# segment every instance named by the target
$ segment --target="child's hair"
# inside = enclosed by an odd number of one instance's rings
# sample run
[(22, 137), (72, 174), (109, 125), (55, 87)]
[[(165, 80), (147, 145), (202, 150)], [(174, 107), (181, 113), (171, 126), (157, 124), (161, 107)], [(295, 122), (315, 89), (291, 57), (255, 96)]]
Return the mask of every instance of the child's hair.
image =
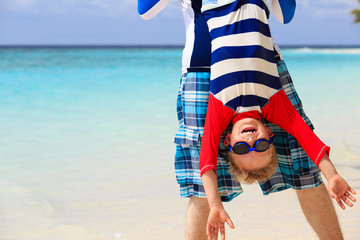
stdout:
[(228, 157), (230, 165), (229, 170), (239, 181), (247, 184), (251, 184), (255, 182), (255, 181), (262, 182), (266, 181), (267, 180), (273, 175), (277, 168), (278, 164), (278, 160), (276, 152), (274, 146), (273, 146), (268, 150), (271, 151), (271, 161), (268, 165), (261, 169), (249, 171), (241, 168), (242, 167), (238, 165), (237, 166), (235, 162), (234, 153), (230, 152), (228, 152)]

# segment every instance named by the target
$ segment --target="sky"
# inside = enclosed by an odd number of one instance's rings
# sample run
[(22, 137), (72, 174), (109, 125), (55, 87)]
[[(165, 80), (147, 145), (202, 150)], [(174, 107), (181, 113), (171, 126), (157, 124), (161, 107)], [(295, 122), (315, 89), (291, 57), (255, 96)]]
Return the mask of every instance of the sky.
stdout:
[[(173, 0), (166, 9), (153, 19), (146, 21), (141, 19), (137, 13), (137, 0), (0, 0), (0, 45), (183, 45), (185, 40), (184, 33), (185, 28), (180, 7), (177, 0)], [(355, 8), (360, 8), (360, 5), (357, 0), (298, 0), (296, 15), (290, 24), (282, 25), (273, 18), (270, 19), (270, 24), (275, 41), (282, 45), (360, 45), (360, 24), (354, 24), (350, 11)]]

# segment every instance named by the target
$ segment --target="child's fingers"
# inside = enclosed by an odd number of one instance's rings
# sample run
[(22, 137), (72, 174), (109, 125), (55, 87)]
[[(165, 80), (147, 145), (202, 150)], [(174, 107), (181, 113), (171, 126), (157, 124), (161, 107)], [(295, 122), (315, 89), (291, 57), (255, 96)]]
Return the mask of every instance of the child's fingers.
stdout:
[(213, 239), (217, 240), (217, 235), (215, 233), (215, 229), (217, 228), (212, 227), (210, 231), (209, 230), (208, 240), (213, 240)]
[(334, 198), (340, 207), (340, 209), (341, 207), (344, 211), (345, 207), (342, 202), (340, 198), (337, 196), (335, 195), (337, 194), (330, 195), (332, 196), (330, 197)]
[(231, 217), (227, 217), (225, 221), (226, 221), (226, 222), (229, 226), (230, 228), (234, 229), (235, 227), (231, 219), (229, 218)]
[(220, 227), (220, 231), (221, 237), (222, 240), (225, 240), (225, 225), (224, 227)]
[(356, 191), (349, 186), (347, 190), (350, 192), (354, 195), (356, 194)]
[(356, 198), (353, 196), (348, 192), (345, 193), (345, 194), (347, 198), (349, 198), (352, 202), (356, 202)]
[(350, 207), (353, 207), (353, 205), (345, 195), (342, 195), (341, 198), (344, 203)]
[(206, 233), (208, 237), (208, 240), (212, 240), (213, 230), (213, 228), (209, 223), (206, 229)]
[(214, 231), (214, 240), (218, 240), (218, 233), (219, 229), (217, 226)]

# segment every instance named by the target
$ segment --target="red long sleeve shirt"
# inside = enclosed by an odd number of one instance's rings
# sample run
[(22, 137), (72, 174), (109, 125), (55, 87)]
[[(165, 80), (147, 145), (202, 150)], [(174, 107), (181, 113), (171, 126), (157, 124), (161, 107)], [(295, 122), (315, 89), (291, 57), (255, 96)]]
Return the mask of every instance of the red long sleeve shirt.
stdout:
[(232, 120), (234, 123), (243, 118), (249, 118), (261, 119), (260, 114), (268, 121), (279, 126), (280, 127), (296, 138), (301, 146), (317, 166), (325, 153), (329, 154), (330, 148), (323, 143), (314, 133), (303, 120), (291, 103), (285, 94), (284, 90), (280, 90), (270, 97), (268, 103), (261, 109), (261, 113), (257, 110), (235, 114), (235, 111), (225, 105), (211, 94), (209, 96), (209, 103), (202, 142), (200, 156), (200, 167), (201, 175), (208, 170), (213, 169), (216, 171), (218, 147), (221, 135)]

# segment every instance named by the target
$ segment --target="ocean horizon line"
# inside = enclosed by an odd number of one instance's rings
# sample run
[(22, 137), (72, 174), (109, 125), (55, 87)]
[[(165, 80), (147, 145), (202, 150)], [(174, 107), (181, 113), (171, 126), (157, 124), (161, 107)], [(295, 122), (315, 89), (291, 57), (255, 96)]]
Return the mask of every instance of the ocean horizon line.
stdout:
[[(178, 44), (170, 45), (159, 45), (161, 44), (146, 45), (138, 44), (140, 45), (122, 44), (0, 44), (0, 49), (9, 49), (13, 48), (24, 49), (34, 48), (43, 49), (49, 48), (58, 49), (67, 48), (72, 49), (70, 48), (85, 49), (98, 49), (105, 48), (112, 49), (110, 48), (129, 49), (140, 49), (138, 48), (148, 49), (146, 48), (153, 49), (155, 48), (160, 49), (176, 49), (180, 48), (180, 49), (184, 48), (184, 45), (176, 45)], [(291, 49), (301, 49), (305, 48), (316, 49), (345, 49), (360, 48), (360, 45), (330, 45), (308, 44), (302, 44), (304, 45), (296, 44), (279, 44), (280, 48)]]

